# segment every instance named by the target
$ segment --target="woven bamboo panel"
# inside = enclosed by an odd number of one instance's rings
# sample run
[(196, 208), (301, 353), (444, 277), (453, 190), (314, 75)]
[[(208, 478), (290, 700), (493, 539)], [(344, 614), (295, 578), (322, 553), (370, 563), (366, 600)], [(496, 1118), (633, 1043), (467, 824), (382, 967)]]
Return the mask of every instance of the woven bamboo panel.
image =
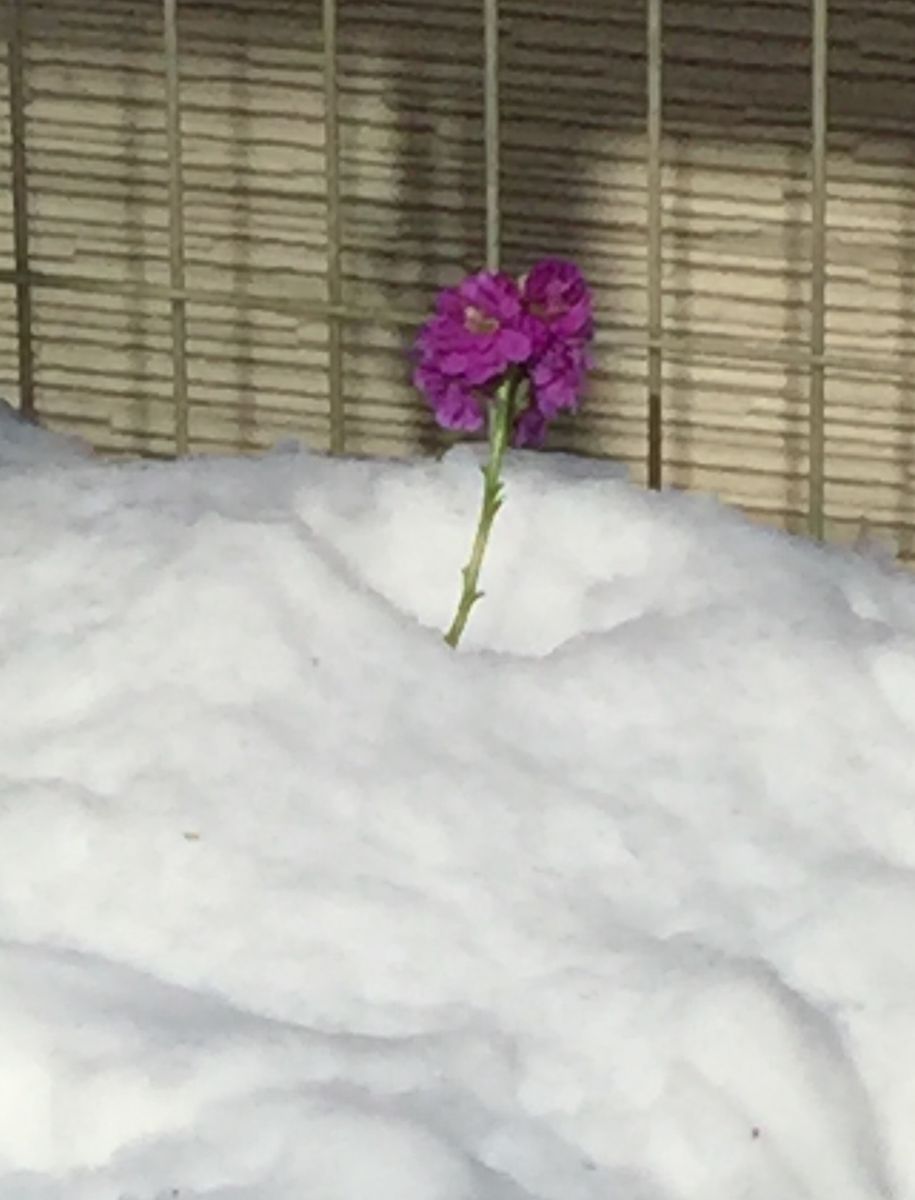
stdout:
[[(665, 361), (665, 480), (714, 492), (768, 520), (795, 526), (806, 503), (808, 377), (800, 359), (809, 331), (809, 8), (807, 0), (678, 1), (665, 7), (664, 321), (679, 350)], [(180, 6), (187, 286), (217, 290), (221, 303), (188, 305), (190, 433), (193, 450), (252, 451), (288, 437), (328, 445), (327, 327), (289, 302), (324, 300), (326, 247), (321, 15), (319, 0), (185, 0)], [(168, 284), (168, 179), (159, 0), (28, 0), (26, 61), (31, 265), (35, 271), (108, 281), (107, 293), (40, 287), (33, 298), (38, 407), (49, 424), (85, 434), (103, 451), (167, 454), (175, 448), (169, 303), (136, 294), (144, 284)], [(641, 479), (645, 450), (645, 355), (636, 347), (646, 326), (645, 13), (640, 0), (502, 0), (503, 255), (513, 269), (546, 252), (573, 255), (595, 283), (605, 339), (586, 408), (577, 420), (557, 430), (553, 445), (624, 459)], [(864, 520), (915, 553), (915, 148), (915, 11), (910, 0), (833, 0), (831, 18), (827, 353), (877, 361), (885, 376), (868, 378), (847, 361), (827, 378), (827, 498), (830, 533), (852, 537)], [(344, 301), (388, 309), (423, 311), (438, 288), (483, 261), (482, 49), (480, 0), (339, 0)], [(355, 453), (410, 453), (435, 448), (435, 431), (406, 383), (406, 330), (351, 322), (343, 330), (347, 449)], [(16, 376), (13, 297), (0, 294), (0, 383), (13, 395)], [(11, 261), (11, 200), (0, 188), (0, 263)], [(9, 171), (8, 121), (0, 120), (0, 170)], [(713, 336), (726, 354), (698, 356)]]

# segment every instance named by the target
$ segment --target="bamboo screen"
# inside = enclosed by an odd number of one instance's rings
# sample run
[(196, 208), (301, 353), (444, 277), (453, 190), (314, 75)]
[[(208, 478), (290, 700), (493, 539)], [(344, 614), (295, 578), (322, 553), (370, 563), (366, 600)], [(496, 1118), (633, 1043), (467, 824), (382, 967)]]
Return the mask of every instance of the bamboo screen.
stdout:
[(0, 380), (7, 395), (54, 427), (79, 433), (104, 452), (153, 454), (258, 450), (290, 437), (332, 452), (398, 454), (432, 450), (441, 442), (408, 384), (403, 349), (438, 288), (485, 262), (519, 270), (544, 252), (574, 256), (595, 285), (599, 311), (598, 366), (583, 413), (557, 430), (552, 446), (621, 460), (644, 482), (709, 490), (767, 520), (837, 538), (853, 537), (863, 523), (915, 554), (915, 142), (915, 7), (908, 1), (774, 0), (643, 0), (6, 0), (6, 109), (0, 164), (11, 182), (0, 203)]

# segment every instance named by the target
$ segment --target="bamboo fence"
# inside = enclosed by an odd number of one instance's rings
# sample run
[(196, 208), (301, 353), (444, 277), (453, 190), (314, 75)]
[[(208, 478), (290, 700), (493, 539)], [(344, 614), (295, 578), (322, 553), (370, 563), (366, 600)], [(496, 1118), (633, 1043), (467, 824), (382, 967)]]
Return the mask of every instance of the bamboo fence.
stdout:
[(88, 438), (101, 452), (164, 455), (262, 448), (288, 437), (337, 453), (415, 453), (441, 444), (408, 383), (403, 349), (438, 287), (483, 263), (518, 269), (543, 252), (572, 254), (595, 283), (599, 313), (598, 367), (583, 414), (558, 430), (554, 446), (623, 460), (648, 485), (709, 490), (776, 524), (844, 540), (866, 525), (909, 556), (915, 551), (915, 150), (915, 12), (909, 0), (732, 0), (565, 0), (150, 0), (6, 0), (6, 117), (0, 155), (11, 185), (0, 207), (0, 381), (26, 412)]

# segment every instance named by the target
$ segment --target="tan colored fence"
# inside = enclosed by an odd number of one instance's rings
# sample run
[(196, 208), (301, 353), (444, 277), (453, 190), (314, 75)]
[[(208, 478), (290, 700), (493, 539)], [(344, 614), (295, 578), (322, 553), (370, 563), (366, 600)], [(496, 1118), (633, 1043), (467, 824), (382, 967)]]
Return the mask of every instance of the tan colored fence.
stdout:
[(403, 348), (438, 286), (485, 262), (516, 268), (543, 252), (572, 253), (596, 284), (600, 364), (584, 414), (558, 431), (556, 446), (623, 459), (646, 484), (704, 488), (779, 524), (846, 539), (865, 521), (910, 553), (915, 549), (915, 423), (911, 386), (915, 371), (915, 14), (909, 1), (821, 0), (734, 0), (732, 4), (647, 0), (283, 0), (6, 0), (9, 201), (0, 223), (0, 373), (14, 377), (22, 408), (89, 437), (102, 451), (161, 454), (260, 448), (288, 436), (340, 453), (405, 453), (436, 446), (436, 433), (407, 384)]

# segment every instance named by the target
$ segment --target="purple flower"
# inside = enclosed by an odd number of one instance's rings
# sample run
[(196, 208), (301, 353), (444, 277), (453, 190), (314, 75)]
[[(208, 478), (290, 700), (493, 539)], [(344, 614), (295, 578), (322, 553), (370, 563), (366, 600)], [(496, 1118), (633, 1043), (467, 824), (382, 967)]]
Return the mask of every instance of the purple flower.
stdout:
[(555, 257), (540, 260), (520, 284), (504, 273), (481, 271), (439, 294), (434, 315), (424, 325), (416, 338), (414, 384), (425, 396), (440, 426), (475, 433), (485, 426), (488, 407), (513, 367), (519, 370), (518, 400), (526, 405), (513, 422), (513, 444), (535, 446), (543, 442), (549, 423), (561, 412), (576, 408), (590, 363), (586, 347), (593, 334), (591, 297), (583, 276), (575, 264)]
[(524, 307), (529, 319), (527, 326), (537, 353), (542, 352), (547, 342), (554, 338), (584, 342), (590, 340), (593, 332), (592, 306), (590, 294), (582, 273), (574, 263), (558, 258), (544, 258), (533, 267), (523, 282), (522, 295)]
[(516, 447), (538, 447), (542, 445), (546, 435), (548, 422), (546, 416), (532, 403), (518, 417), (513, 428), (512, 444)]
[(532, 402), (548, 421), (562, 411), (575, 409), (580, 396), (590, 362), (583, 343), (556, 338), (548, 343), (540, 356), (533, 364), (530, 371)]
[(522, 327), (524, 323), (520, 289), (514, 279), (504, 274), (484, 271), (469, 277), (457, 287), (443, 291), (438, 298), (436, 313), (420, 331), (416, 345), (422, 363), (433, 366), (443, 376), (459, 379), (471, 387), (485, 383), (502, 375), (510, 365), (524, 362), (532, 352), (531, 336)]
[(438, 424), (445, 428), (477, 433), (484, 425), (484, 416), (478, 399), (462, 381), (443, 375), (434, 365), (421, 363), (414, 371), (413, 380), (414, 386), (423, 393), (434, 413)]

